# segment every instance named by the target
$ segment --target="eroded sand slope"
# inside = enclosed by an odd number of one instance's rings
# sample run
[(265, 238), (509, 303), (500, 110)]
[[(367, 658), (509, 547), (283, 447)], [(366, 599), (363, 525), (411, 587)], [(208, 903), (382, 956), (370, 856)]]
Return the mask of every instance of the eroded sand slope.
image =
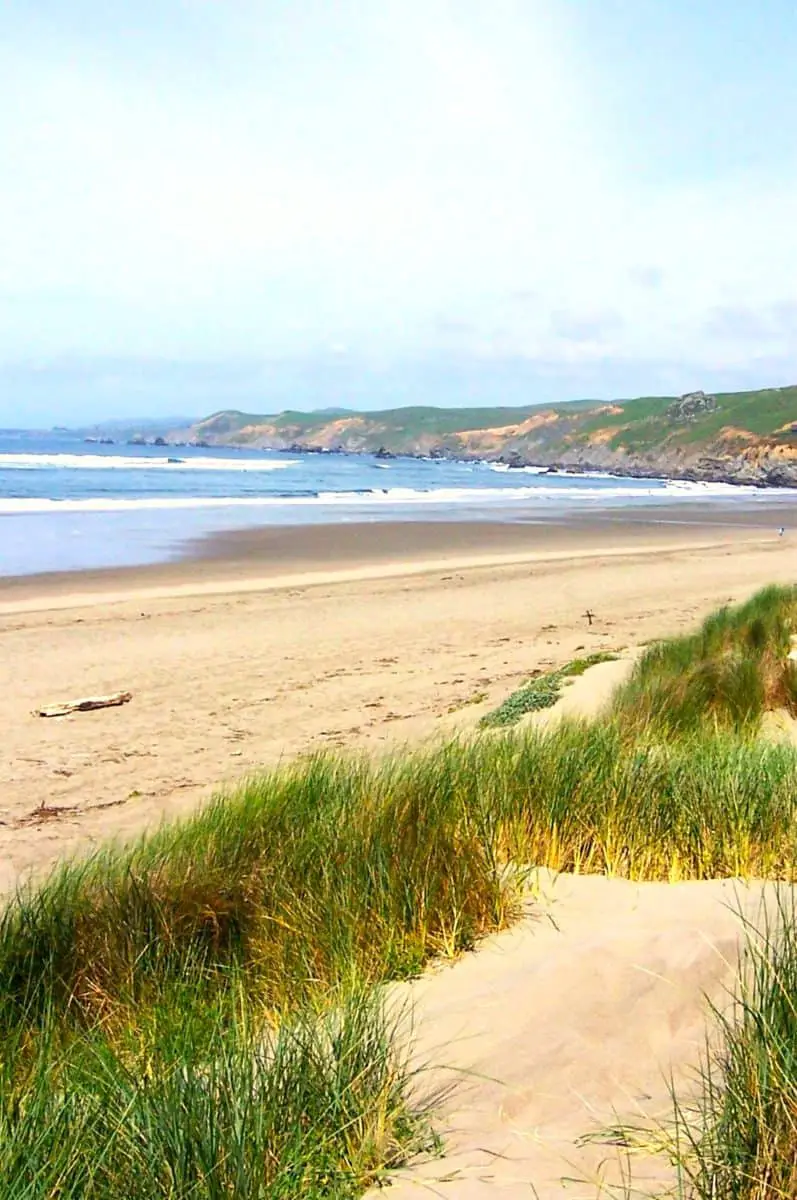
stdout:
[(450, 1090), (438, 1108), (436, 1127), (444, 1133), (445, 1154), (396, 1174), (391, 1200), (427, 1195), (469, 1200), (485, 1197), (595, 1197), (601, 1188), (620, 1188), (630, 1169), (633, 1192), (658, 1190), (675, 1182), (668, 1158), (618, 1149), (604, 1133), (619, 1124), (645, 1126), (671, 1122), (670, 1074), (682, 1099), (695, 1090), (694, 1070), (704, 1049), (709, 1016), (707, 999), (724, 1006), (736, 980), (742, 918), (757, 921), (770, 888), (733, 882), (640, 884), (597, 877), (552, 876), (540, 875), (540, 898), (520, 925), (487, 941), (478, 951), (395, 990), (391, 999), (413, 1011), (416, 1064), (429, 1063), (416, 1083), (419, 1097)]

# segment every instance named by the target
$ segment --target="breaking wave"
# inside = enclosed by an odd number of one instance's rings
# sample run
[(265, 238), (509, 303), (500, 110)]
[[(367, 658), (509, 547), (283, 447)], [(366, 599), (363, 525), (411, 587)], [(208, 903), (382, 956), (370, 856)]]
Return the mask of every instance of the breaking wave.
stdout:
[(0, 453), (0, 469), (34, 470), (40, 469), (93, 470), (167, 470), (171, 472), (182, 471), (259, 472), (283, 469), (299, 464), (297, 459), (269, 459), (223, 458), (192, 456), (183, 458), (178, 455), (168, 456), (80, 454), (59, 453), (45, 454), (13, 453)]

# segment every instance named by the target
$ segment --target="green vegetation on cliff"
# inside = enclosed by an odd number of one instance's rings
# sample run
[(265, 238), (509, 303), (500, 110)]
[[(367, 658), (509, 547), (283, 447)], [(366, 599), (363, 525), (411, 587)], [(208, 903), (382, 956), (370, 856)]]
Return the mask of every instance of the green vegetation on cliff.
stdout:
[(269, 416), (227, 411), (206, 418), (190, 429), (189, 437), (217, 444), (261, 446), (278, 449), (296, 448), (497, 459), (569, 467), (592, 467), (707, 478), (729, 477), (754, 482), (797, 482), (797, 386), (746, 392), (705, 395), (700, 391), (684, 397), (642, 397), (608, 403), (585, 401), (518, 408), (455, 408), (411, 407), (375, 412), (355, 412), (342, 409), (311, 413), (287, 412)]

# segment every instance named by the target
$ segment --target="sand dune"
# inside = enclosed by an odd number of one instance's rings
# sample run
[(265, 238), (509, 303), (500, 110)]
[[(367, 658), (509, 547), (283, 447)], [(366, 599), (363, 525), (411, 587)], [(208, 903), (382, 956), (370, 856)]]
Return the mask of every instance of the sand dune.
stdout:
[(553, 707), (530, 714), (519, 723), (521, 728), (525, 725), (541, 728), (549, 728), (564, 720), (594, 720), (608, 709), (617, 688), (629, 678), (637, 657), (636, 652), (621, 654), (616, 660), (596, 664), (580, 676), (563, 680), (563, 693)]
[(756, 920), (771, 888), (733, 882), (638, 884), (599, 877), (554, 876), (544, 871), (539, 878), (539, 898), (522, 924), (490, 939), (476, 952), (393, 990), (391, 1002), (414, 1013), (414, 1065), (431, 1064), (417, 1076), (416, 1093), (422, 1100), (449, 1091), (435, 1109), (445, 1153), (396, 1174), (390, 1200), (406, 1200), (424, 1195), (470, 1200), (492, 1197), (595, 1198), (604, 1188), (619, 1196), (630, 1173), (633, 1191), (660, 1192), (675, 1181), (667, 1156), (618, 1148), (609, 1133), (619, 1125), (653, 1128), (671, 1125), (670, 1076), (683, 1100), (691, 1094), (707, 1030), (708, 998), (723, 1007), (735, 982), (742, 920)]

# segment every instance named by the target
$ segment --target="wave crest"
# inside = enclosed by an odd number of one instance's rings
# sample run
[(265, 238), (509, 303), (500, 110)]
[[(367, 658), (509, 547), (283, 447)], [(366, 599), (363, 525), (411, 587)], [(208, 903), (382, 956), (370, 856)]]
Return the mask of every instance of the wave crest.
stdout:
[(298, 465), (299, 459), (234, 459), (193, 456), (182, 458), (177, 455), (170, 456), (79, 454), (60, 453), (36, 454), (24, 453), (0, 453), (0, 469), (23, 470), (50, 469), (85, 470), (130, 470), (207, 471), (237, 472), (278, 470)]

